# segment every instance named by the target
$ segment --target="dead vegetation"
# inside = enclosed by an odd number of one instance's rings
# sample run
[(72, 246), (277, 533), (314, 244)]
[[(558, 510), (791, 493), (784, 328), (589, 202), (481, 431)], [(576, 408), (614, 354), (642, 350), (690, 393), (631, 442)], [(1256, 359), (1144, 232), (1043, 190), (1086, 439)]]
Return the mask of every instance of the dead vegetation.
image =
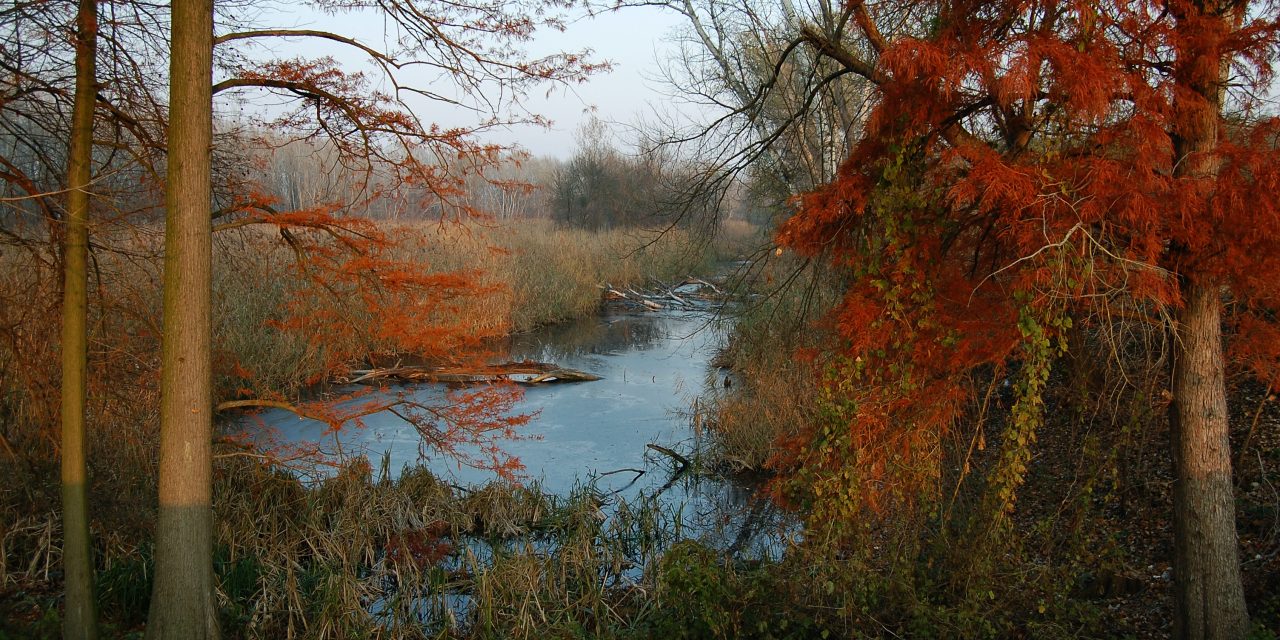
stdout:
[(413, 382), (463, 384), (510, 382), (529, 385), (562, 382), (585, 382), (599, 380), (598, 376), (581, 371), (562, 367), (552, 363), (527, 361), (502, 363), (470, 367), (406, 366), (372, 369), (359, 369), (348, 372), (346, 377), (338, 377), (335, 382), (347, 384), (372, 383), (389, 380), (408, 383)]
[[(218, 577), (225, 629), (241, 637), (415, 637), (469, 633), (494, 637), (538, 633), (509, 615), (507, 601), (473, 599), (485, 589), (514, 598), (536, 597), (545, 610), (536, 620), (581, 620), (580, 609), (551, 610), (610, 593), (617, 567), (644, 567), (658, 547), (656, 524), (636, 533), (640, 507), (616, 523), (602, 524), (598, 498), (545, 496), (534, 487), (499, 485), (468, 493), (439, 482), (421, 469), (375, 479), (368, 466), (348, 465), (332, 478), (312, 487), (270, 464), (272, 458), (230, 442), (220, 444), (217, 463)], [(154, 519), (158, 337), (159, 230), (131, 228), (107, 239), (95, 255), (90, 345), (91, 516), (106, 637), (130, 637), (144, 620), (150, 590), (150, 541)], [(0, 583), (0, 636), (39, 637), (57, 634), (60, 551), (56, 452), (57, 326), (57, 261), (39, 249), (2, 247), (0, 255)], [(649, 276), (672, 279), (697, 267), (700, 243), (677, 231), (652, 244), (633, 230), (599, 233), (561, 229), (534, 221), (515, 229), (443, 224), (409, 225), (424, 236), (405, 257), (444, 270), (469, 269), (494, 294), (469, 300), (465, 318), (512, 332), (597, 311), (602, 302), (598, 285), (606, 280), (640, 286)], [(215, 352), (220, 400), (225, 403), (244, 398), (286, 401), (334, 375), (335, 353), (378, 352), (378, 344), (317, 343), (281, 329), (284, 305), (298, 293), (288, 249), (272, 237), (246, 228), (219, 238), (215, 279)], [(535, 383), (589, 376), (550, 365), (521, 365), (478, 372)], [(520, 566), (537, 567), (538, 592), (510, 592), (508, 576)], [(309, 301), (318, 312), (354, 313), (339, 297)], [(436, 379), (478, 373), (444, 370), (434, 364)], [(336, 362), (347, 377), (360, 363)], [(566, 553), (547, 554), (550, 539)]]

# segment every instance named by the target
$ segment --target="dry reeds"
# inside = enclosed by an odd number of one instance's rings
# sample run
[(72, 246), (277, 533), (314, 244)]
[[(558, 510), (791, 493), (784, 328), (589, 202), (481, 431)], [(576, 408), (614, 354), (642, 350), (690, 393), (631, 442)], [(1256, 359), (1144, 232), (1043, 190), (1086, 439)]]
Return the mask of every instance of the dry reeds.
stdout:
[(375, 478), (366, 460), (353, 461), (316, 487), (306, 489), (298, 479), (253, 458), (232, 457), (221, 463), (215, 494), (223, 609), (237, 616), (228, 622), (247, 638), (426, 637), (533, 638), (573, 629), (601, 629), (629, 625), (635, 612), (622, 609), (618, 603), (644, 580), (644, 568), (653, 565), (661, 549), (670, 544), (678, 527), (652, 503), (614, 506), (614, 516), (603, 517), (601, 497), (586, 486), (566, 497), (550, 496), (533, 487), (498, 482), (472, 490), (453, 489), (422, 468), (406, 469), (394, 480), (385, 468)]
[[(560, 500), (535, 489), (498, 485), (463, 494), (422, 470), (407, 470), (394, 480), (374, 477), (368, 465), (350, 465), (314, 488), (242, 451), (226, 449), (217, 463), (217, 567), (224, 627), (246, 637), (413, 637), (469, 634), (494, 638), (534, 634), (532, 620), (604, 625), (614, 578), (627, 567), (643, 567), (654, 548), (655, 515), (639, 536), (641, 516), (629, 515), (615, 528), (600, 521), (600, 504), (585, 494)], [(102, 611), (109, 622), (124, 630), (143, 622), (150, 590), (149, 540), (153, 523), (160, 281), (159, 229), (139, 227), (121, 230), (97, 229), (90, 319), (91, 513)], [(61, 537), (57, 512), (56, 408), (58, 271), (56, 257), (44, 251), (6, 248), (0, 254), (0, 590), (0, 619), (20, 600), (37, 610), (56, 609)], [(497, 293), (467, 299), (460, 314), (479, 331), (521, 330), (596, 311), (602, 282), (640, 285), (648, 278), (673, 279), (701, 271), (710, 254), (688, 233), (675, 231), (658, 238), (631, 231), (597, 233), (557, 228), (545, 222), (527, 221), (514, 228), (419, 223), (391, 231), (406, 239), (399, 257), (443, 271), (466, 270)], [(280, 329), (285, 302), (301, 290), (290, 249), (273, 234), (247, 228), (217, 240), (215, 344), (220, 396), (290, 397), (327, 374), (336, 353), (378, 353), (385, 345), (322, 343)], [(338, 298), (303, 301), (327, 309), (344, 304)], [(537, 582), (538, 590), (514, 589)]]
[[(730, 385), (721, 392), (708, 395), (699, 406), (695, 421), (709, 433), (712, 464), (734, 472), (756, 472), (765, 470), (778, 442), (799, 432), (802, 426), (812, 424), (822, 378), (814, 372), (815, 363), (798, 361), (795, 356), (797, 350), (815, 345), (827, 338), (816, 321), (840, 299), (839, 283), (826, 274), (790, 261), (770, 264), (755, 284), (759, 290), (738, 316), (729, 346), (718, 360), (726, 369)], [(789, 280), (797, 273), (794, 284), (779, 288), (776, 284)]]

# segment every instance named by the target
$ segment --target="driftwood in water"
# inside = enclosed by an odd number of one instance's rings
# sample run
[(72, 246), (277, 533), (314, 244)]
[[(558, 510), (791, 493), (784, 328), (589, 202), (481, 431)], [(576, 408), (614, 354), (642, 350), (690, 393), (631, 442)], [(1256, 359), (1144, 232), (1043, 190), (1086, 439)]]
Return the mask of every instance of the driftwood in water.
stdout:
[(625, 292), (617, 289), (606, 283), (600, 288), (604, 289), (604, 296), (606, 300), (623, 301), (637, 304), (649, 310), (659, 311), (667, 308), (662, 304), (655, 301), (652, 297), (641, 294), (629, 288)]
[(724, 296), (725, 294), (719, 287), (705, 280), (691, 276), (686, 276), (686, 280), (680, 285), (693, 284), (708, 288), (717, 295)]
[(352, 371), (348, 383), (365, 383), (376, 380), (392, 380), (405, 382), (461, 383), (465, 384), (506, 381), (524, 384), (536, 384), (556, 382), (572, 382), (601, 380), (599, 376), (577, 370), (560, 367), (551, 363), (525, 361), (521, 362), (467, 367), (407, 366)]
[(690, 466), (690, 462), (686, 457), (671, 449), (657, 444), (649, 443), (645, 447), (663, 454), (667, 456), (677, 463), (680, 467), (676, 474), (681, 473)]
[[(709, 282), (690, 276), (676, 284), (670, 285), (650, 275), (649, 279), (655, 287), (644, 292), (628, 286), (623, 290), (606, 283), (601, 286), (605, 300), (630, 303), (651, 310), (662, 310), (670, 308), (699, 309), (708, 307), (715, 298), (724, 298), (724, 292)], [(703, 289), (710, 290), (714, 295), (707, 294)]]

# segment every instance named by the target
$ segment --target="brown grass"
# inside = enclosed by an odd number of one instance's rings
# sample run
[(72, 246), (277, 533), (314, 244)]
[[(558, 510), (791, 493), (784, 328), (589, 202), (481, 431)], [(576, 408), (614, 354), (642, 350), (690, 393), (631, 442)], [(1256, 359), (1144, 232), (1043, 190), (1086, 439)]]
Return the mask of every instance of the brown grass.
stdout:
[[(497, 638), (517, 633), (538, 598), (548, 616), (557, 597), (564, 620), (582, 620), (577, 606), (605, 592), (596, 576), (624, 562), (606, 546), (588, 550), (601, 531), (593, 502), (558, 503), (533, 489), (495, 487), (462, 495), (423, 472), (410, 471), (394, 482), (374, 480), (367, 468), (352, 467), (313, 489), (251, 457), (251, 452), (227, 448), (217, 463), (218, 566), (225, 623), (247, 637), (418, 637), (424, 633), (418, 615), (421, 606), (435, 607), (442, 621), (451, 615), (441, 584), (456, 593), (494, 593), (463, 618), (441, 624), (443, 634), (471, 626)], [(95, 229), (96, 243), (113, 249), (96, 251), (91, 286), (91, 516), (108, 637), (142, 623), (149, 590), (148, 552), (153, 520), (161, 259), (158, 228)], [(0, 636), (56, 633), (60, 551), (56, 445), (59, 279), (57, 259), (47, 251), (1, 246), (0, 253), (0, 619)], [(463, 312), (477, 328), (522, 330), (597, 311), (602, 283), (641, 285), (650, 277), (671, 281), (704, 270), (712, 254), (689, 234), (677, 231), (657, 238), (637, 232), (588, 233), (531, 221), (512, 228), (426, 224), (406, 225), (391, 232), (416, 240), (403, 246), (404, 257), (441, 270), (472, 269), (499, 293), (471, 299)], [(281, 303), (298, 291), (287, 250), (270, 233), (249, 230), (217, 239), (214, 326), (222, 398), (246, 390), (255, 395), (295, 396), (307, 382), (321, 378), (333, 361), (327, 350), (376, 352), (380, 344), (324, 345), (271, 327), (282, 316)], [(527, 548), (479, 553), (459, 542), (464, 536), (527, 540)], [(552, 559), (531, 545), (549, 530), (567, 532), (565, 552)], [(429, 562), (436, 542), (457, 545), (454, 564), (447, 570)], [(539, 591), (514, 590), (510, 576), (536, 565)], [(254, 373), (253, 380), (229, 374), (235, 364)], [(588, 609), (604, 615), (599, 601)]]
[[(738, 317), (728, 346), (720, 359), (730, 370), (733, 386), (707, 398), (700, 408), (699, 424), (705, 425), (711, 434), (710, 452), (713, 464), (735, 472), (764, 472), (779, 441), (798, 433), (804, 425), (812, 425), (821, 387), (821, 376), (815, 373), (814, 363), (797, 360), (796, 350), (816, 346), (829, 337), (817, 322), (839, 299), (839, 285), (828, 276), (810, 267), (802, 268), (797, 261), (786, 259), (770, 264), (753, 285), (752, 297)], [(791, 285), (779, 289), (778, 284), (787, 280), (797, 268), (800, 274)]]

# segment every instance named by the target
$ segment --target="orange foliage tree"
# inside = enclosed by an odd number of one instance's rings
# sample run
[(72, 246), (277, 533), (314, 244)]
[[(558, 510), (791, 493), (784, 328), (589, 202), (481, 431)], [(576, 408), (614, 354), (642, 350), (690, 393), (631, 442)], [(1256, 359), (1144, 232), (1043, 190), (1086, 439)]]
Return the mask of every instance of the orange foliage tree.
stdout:
[[(925, 0), (888, 8), (851, 0), (833, 29), (807, 28), (797, 40), (874, 85), (877, 103), (856, 146), (832, 183), (799, 198), (798, 211), (778, 232), (779, 243), (806, 255), (824, 254), (848, 268), (850, 289), (833, 317), (844, 343), (830, 368), (832, 429), (801, 435), (776, 462), (797, 472), (799, 492), (821, 514), (843, 516), (853, 503), (883, 507), (911, 499), (939, 473), (940, 437), (961, 416), (972, 396), (966, 374), (984, 366), (1012, 372), (1015, 398), (987, 495), (995, 524), (1006, 523), (1028, 463), (1052, 359), (1067, 347), (1063, 334), (1076, 310), (1101, 301), (1117, 302), (1167, 327), (1173, 362), (1168, 398), (1176, 477), (1174, 500), (1177, 633), (1182, 637), (1242, 637), (1248, 628), (1235, 533), (1224, 370), (1233, 355), (1275, 386), (1277, 335), (1274, 320), (1280, 284), (1280, 211), (1273, 195), (1280, 184), (1279, 120), (1260, 111), (1256, 97), (1271, 81), (1279, 25), (1273, 4), (1222, 0), (1173, 0), (1163, 3), (1123, 0)], [(879, 27), (892, 9), (921, 17), (916, 27), (886, 38)], [(1230, 355), (1222, 346), (1222, 311), (1230, 300), (1235, 339)]]
[[(463, 192), (466, 176), (496, 164), (502, 149), (475, 141), (476, 130), (511, 121), (500, 110), (510, 105), (496, 96), (519, 96), (529, 85), (582, 78), (596, 67), (574, 54), (526, 60), (517, 46), (539, 26), (558, 26), (556, 1), (483, 0), (475, 3), (315, 2), (313, 8), (336, 15), (370, 9), (385, 19), (387, 51), (348, 36), (316, 30), (246, 28), (216, 36), (212, 0), (185, 0), (173, 4), (165, 276), (165, 302), (156, 569), (147, 636), (155, 638), (217, 637), (218, 627), (213, 594), (211, 504), (212, 377), (210, 284), (212, 231), (263, 225), (273, 228), (296, 257), (296, 272), (304, 283), (273, 330), (298, 332), (313, 343), (351, 345), (330, 351), (329, 373), (374, 348), (436, 361), (457, 359), (480, 338), (459, 312), (458, 299), (485, 293), (468, 273), (433, 274), (424, 265), (396, 257), (397, 234), (342, 213), (345, 208), (395, 189), (418, 188), (447, 203)], [(219, 202), (210, 202), (214, 121), (212, 103), (218, 94), (252, 89), (270, 92), (297, 106), (261, 125), (302, 139), (320, 139), (335, 152), (339, 170), (357, 176), (351, 197), (295, 210), (280, 210), (249, 171), (228, 169), (237, 163), (223, 158)], [(429, 445), (447, 452), (461, 452), (460, 443), (479, 445), (473, 461), (508, 473), (513, 465), (493, 442), (523, 420), (509, 415), (511, 391), (495, 388), (451, 395), (449, 404), (432, 407), (392, 393), (343, 411), (332, 402), (300, 409), (275, 398), (239, 399), (219, 408), (284, 407), (338, 427), (373, 410), (394, 410), (418, 427)], [(429, 89), (416, 89), (399, 79), (408, 70), (434, 75), (497, 112), (477, 128), (446, 129), (420, 122), (412, 108), (412, 99), (457, 102)], [(332, 57), (255, 60), (253, 43), (300, 38), (321, 40), (362, 53), (390, 91), (378, 91), (361, 71), (344, 71)]]
[[(562, 29), (560, 12), (570, 5), (553, 0), (487, 0), (471, 3), (378, 2), (368, 6), (326, 1), (314, 3), (315, 10), (334, 15), (373, 13), (384, 19), (390, 37), (376, 45), (352, 35), (314, 29), (276, 28), (239, 24), (214, 38), (218, 79), (212, 93), (245, 101), (262, 92), (276, 98), (266, 115), (246, 116), (249, 134), (240, 134), (218, 164), (234, 168), (218, 172), (214, 232), (268, 227), (294, 257), (291, 276), (298, 282), (270, 329), (296, 334), (325, 349), (324, 375), (342, 375), (348, 367), (403, 356), (432, 363), (457, 365), (485, 357), (480, 345), (505, 330), (501, 322), (480, 323), (466, 316), (469, 301), (494, 293), (475, 272), (438, 272), (414, 256), (413, 247), (429, 240), (414, 228), (378, 224), (356, 213), (386, 199), (412, 193), (423, 213), (485, 218), (488, 214), (468, 204), (467, 183), (483, 177), (511, 157), (511, 150), (478, 139), (485, 131), (513, 124), (543, 124), (541, 117), (521, 110), (520, 100), (532, 86), (579, 81), (602, 68), (578, 52), (527, 57), (520, 48), (539, 29)], [(409, 395), (388, 393), (367, 402), (289, 404), (275, 393), (224, 401), (221, 409), (255, 406), (283, 407), (325, 421), (335, 429), (372, 411), (401, 407), (434, 448), (463, 456), (462, 442), (478, 445), (487, 454), (468, 461), (510, 473), (516, 462), (501, 456), (492, 438), (509, 434), (520, 418), (504, 417), (515, 398), (515, 390), (496, 386), (483, 393), (453, 393), (447, 406), (428, 407), (415, 403)], [(304, 141), (323, 149), (345, 186), (329, 199), (285, 207), (253, 164), (253, 149), (270, 149), (282, 140)], [(348, 52), (365, 61), (352, 70), (331, 56), (259, 59), (259, 55), (303, 40)], [(430, 103), (465, 105), (477, 124), (449, 128), (421, 121), (415, 108)], [(255, 372), (230, 362), (235, 373), (250, 380)]]

